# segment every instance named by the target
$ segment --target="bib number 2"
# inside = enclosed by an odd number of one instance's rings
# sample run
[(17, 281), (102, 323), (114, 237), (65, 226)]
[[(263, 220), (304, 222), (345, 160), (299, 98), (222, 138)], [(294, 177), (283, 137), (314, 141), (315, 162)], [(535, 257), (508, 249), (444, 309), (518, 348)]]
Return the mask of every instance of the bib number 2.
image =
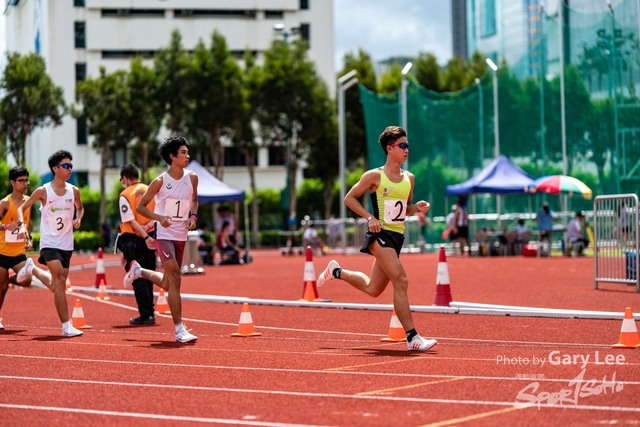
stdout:
[(385, 200), (384, 205), (384, 221), (387, 223), (393, 223), (404, 222), (406, 215), (406, 202), (402, 200)]
[(8, 243), (15, 243), (24, 242), (24, 239), (18, 239), (19, 229), (20, 228), (16, 228), (13, 232), (7, 229), (5, 232), (5, 242)]

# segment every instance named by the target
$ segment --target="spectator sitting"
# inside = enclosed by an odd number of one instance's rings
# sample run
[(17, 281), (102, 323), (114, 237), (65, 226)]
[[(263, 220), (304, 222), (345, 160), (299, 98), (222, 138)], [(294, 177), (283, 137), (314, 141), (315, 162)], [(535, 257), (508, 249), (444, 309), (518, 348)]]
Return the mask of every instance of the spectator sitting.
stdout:
[(518, 219), (517, 224), (514, 229), (517, 233), (517, 242), (521, 242), (522, 240), (522, 235), (527, 232), (529, 231), (529, 229), (524, 223), (524, 219)]
[(583, 212), (576, 212), (574, 219), (572, 219), (568, 225), (567, 232), (567, 238), (576, 249), (577, 256), (584, 256), (583, 251), (589, 244), (589, 240), (584, 237), (581, 226), (581, 222), (584, 218)]
[(214, 248), (212, 244), (211, 239), (208, 233), (208, 228), (207, 224), (203, 222), (198, 229), (198, 251), (207, 253), (203, 257), (203, 263), (209, 265), (213, 265), (214, 256)]
[(234, 243), (232, 241), (229, 234), (230, 223), (226, 221), (222, 223), (221, 229), (217, 237), (217, 246), (223, 255), (223, 259), (219, 264), (243, 264), (244, 262), (240, 257), (241, 248)]
[(321, 255), (325, 255), (324, 248), (325, 245), (323, 241), (318, 235), (317, 231), (315, 230), (315, 226), (313, 222), (309, 222), (308, 226), (305, 230), (302, 237), (303, 242), (303, 246), (309, 246), (313, 249), (320, 249)]

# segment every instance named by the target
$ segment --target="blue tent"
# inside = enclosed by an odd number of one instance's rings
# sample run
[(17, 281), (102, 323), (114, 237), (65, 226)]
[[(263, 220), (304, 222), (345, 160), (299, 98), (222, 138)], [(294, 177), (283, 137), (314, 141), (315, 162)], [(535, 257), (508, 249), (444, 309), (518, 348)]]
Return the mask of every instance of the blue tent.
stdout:
[(446, 187), (446, 195), (462, 195), (482, 193), (485, 194), (525, 194), (528, 187), (533, 184), (534, 179), (504, 156), (501, 155), (479, 172), (479, 173), (463, 183), (452, 185)]
[(214, 203), (241, 202), (245, 202), (245, 191), (234, 189), (218, 179), (204, 168), (201, 164), (194, 160), (192, 160), (186, 169), (193, 171), (198, 177), (198, 203)]

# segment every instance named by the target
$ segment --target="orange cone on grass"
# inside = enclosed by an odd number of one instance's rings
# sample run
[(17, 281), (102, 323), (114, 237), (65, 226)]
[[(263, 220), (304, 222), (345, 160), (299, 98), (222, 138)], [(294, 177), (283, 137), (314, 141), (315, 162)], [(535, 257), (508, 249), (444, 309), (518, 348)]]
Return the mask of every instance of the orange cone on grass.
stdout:
[(406, 335), (404, 329), (402, 325), (397, 317), (395, 310), (393, 312), (390, 323), (389, 328), (388, 336), (385, 338), (383, 338), (379, 341), (386, 342), (402, 342), (407, 340)]
[(452, 302), (452, 297), (450, 287), (450, 283), (445, 251), (442, 245), (440, 249), (438, 266), (437, 271), (435, 300), (433, 306), (449, 306), (449, 303)]
[(88, 325), (87, 326), (84, 316), (83, 310), (79, 299), (76, 299), (75, 307), (74, 307), (71, 320), (74, 327), (78, 329), (89, 329), (92, 327)]
[(96, 297), (96, 300), (102, 300), (106, 301), (111, 299), (108, 295), (104, 280), (101, 280), (98, 290), (98, 293)]
[(617, 344), (612, 345), (612, 348), (640, 348), (640, 339), (631, 308), (627, 307), (625, 310), (625, 312), (621, 329), (619, 340)]
[(255, 332), (251, 315), (248, 304), (244, 303), (243, 305), (238, 328), (238, 332), (230, 335), (233, 337), (244, 337), (259, 336), (262, 334)]
[(328, 302), (331, 300), (319, 298), (316, 281), (316, 277), (312, 256), (312, 248), (309, 246), (306, 247), (306, 259), (304, 267), (303, 280), (303, 294), (300, 301), (315, 302)]
[(160, 289), (156, 304), (155, 314), (171, 314), (170, 309), (168, 305), (168, 302), (165, 296), (164, 290)]
[(96, 274), (95, 285), (97, 288), (100, 284), (102, 280), (106, 286), (107, 281), (106, 280), (105, 269), (103, 257), (103, 253), (102, 248), (98, 248), (98, 258), (96, 264)]

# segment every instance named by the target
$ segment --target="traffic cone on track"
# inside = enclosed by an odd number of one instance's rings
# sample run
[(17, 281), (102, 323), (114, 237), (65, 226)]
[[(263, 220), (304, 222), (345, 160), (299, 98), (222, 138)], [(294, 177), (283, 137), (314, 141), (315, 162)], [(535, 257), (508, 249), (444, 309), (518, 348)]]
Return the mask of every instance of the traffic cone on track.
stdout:
[(102, 248), (98, 248), (98, 258), (96, 264), (96, 273), (95, 286), (98, 287), (102, 280), (106, 286), (107, 281), (106, 280), (105, 269), (103, 257), (103, 253)]
[(449, 306), (449, 303), (452, 302), (452, 297), (450, 287), (449, 275), (444, 246), (441, 246), (439, 255), (439, 259), (437, 271), (436, 290), (434, 306)]
[(80, 299), (76, 299), (75, 307), (74, 307), (71, 320), (74, 327), (78, 329), (90, 329), (92, 326), (87, 325), (85, 321), (83, 310), (81, 304)]
[(325, 299), (320, 299), (318, 293), (316, 282), (316, 278), (312, 255), (312, 248), (309, 246), (306, 247), (306, 259), (304, 267), (303, 282), (303, 293), (301, 301), (314, 302), (328, 302), (331, 300)]
[(262, 334), (255, 332), (249, 307), (247, 303), (244, 303), (243, 305), (238, 328), (238, 332), (230, 335), (233, 337), (244, 337), (259, 336)]
[(156, 305), (155, 314), (171, 314), (170, 309), (163, 289), (160, 289), (159, 294), (157, 298)]
[(102, 300), (106, 301), (111, 299), (108, 295), (104, 280), (101, 280), (98, 290), (98, 293), (96, 297), (96, 300)]
[(619, 343), (612, 345), (612, 348), (640, 348), (640, 339), (631, 308), (627, 307), (625, 311), (619, 339)]
[(383, 338), (379, 341), (386, 342), (402, 342), (407, 340), (405, 332), (396, 314), (394, 309), (390, 322), (388, 336), (385, 338)]

